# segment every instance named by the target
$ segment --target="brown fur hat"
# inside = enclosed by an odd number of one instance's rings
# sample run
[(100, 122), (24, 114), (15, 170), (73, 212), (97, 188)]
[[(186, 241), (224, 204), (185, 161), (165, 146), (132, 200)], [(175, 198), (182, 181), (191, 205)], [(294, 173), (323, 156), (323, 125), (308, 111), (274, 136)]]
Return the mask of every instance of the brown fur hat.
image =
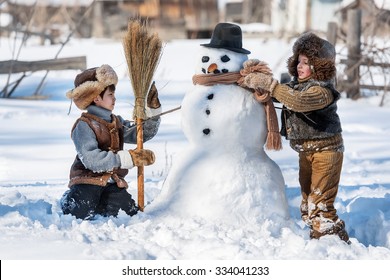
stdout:
[(96, 97), (105, 90), (105, 88), (111, 85), (116, 85), (118, 81), (118, 78), (116, 73), (111, 66), (105, 64), (100, 67), (91, 68), (84, 71), (77, 75), (74, 81), (75, 88), (67, 92), (66, 95), (69, 99), (72, 99), (78, 108), (82, 110), (86, 109), (93, 101), (95, 97)]
[(335, 59), (336, 54), (335, 49), (333, 45), (327, 41), (310, 32), (308, 32), (301, 35), (296, 41), (293, 46), (293, 54), (287, 61), (289, 74), (295, 77), (298, 77), (297, 68), (298, 62), (298, 58), (299, 54), (303, 54), (307, 56), (312, 67), (312, 78), (319, 81), (326, 81), (330, 80), (334, 78), (336, 74)]

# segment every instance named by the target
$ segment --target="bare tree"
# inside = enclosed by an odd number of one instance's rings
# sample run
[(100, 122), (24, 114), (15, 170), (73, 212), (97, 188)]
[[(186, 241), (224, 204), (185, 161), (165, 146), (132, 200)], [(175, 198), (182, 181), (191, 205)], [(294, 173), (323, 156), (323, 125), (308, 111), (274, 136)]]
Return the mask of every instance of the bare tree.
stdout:
[[(21, 52), (27, 41), (30, 36), (35, 35), (41, 36), (47, 30), (50, 29), (51, 21), (55, 14), (46, 11), (46, 7), (38, 6), (36, 1), (33, 6), (23, 9), (25, 14), (20, 13), (19, 15), (24, 17), (19, 23), (14, 24), (13, 31), (14, 37), (14, 41), (11, 61), (7, 61), (7, 65), (10, 65), (6, 82), (3, 88), (0, 92), (0, 98), (10, 98), (12, 94), (24, 78), (31, 74), (31, 71), (23, 72), (20, 77), (13, 82), (11, 82), (11, 77), (14, 73), (14, 63), (18, 61)], [(92, 6), (94, 5), (95, 1), (92, 1), (90, 5), (85, 9), (83, 14), (78, 18), (76, 23), (69, 19), (69, 24), (72, 24), (69, 34), (61, 44), (54, 58), (57, 59), (64, 47), (69, 41), (89, 13)], [(47, 69), (45, 74), (34, 93), (35, 96), (39, 95), (40, 91), (41, 91), (50, 70)], [(56, 14), (61, 13), (68, 15), (65, 7), (56, 8)], [(39, 29), (43, 32), (35, 32), (31, 31), (33, 25), (35, 29)], [(22, 39), (18, 46), (18, 39), (20, 36), (22, 33)], [(42, 40), (45, 40), (46, 36), (42, 36)]]

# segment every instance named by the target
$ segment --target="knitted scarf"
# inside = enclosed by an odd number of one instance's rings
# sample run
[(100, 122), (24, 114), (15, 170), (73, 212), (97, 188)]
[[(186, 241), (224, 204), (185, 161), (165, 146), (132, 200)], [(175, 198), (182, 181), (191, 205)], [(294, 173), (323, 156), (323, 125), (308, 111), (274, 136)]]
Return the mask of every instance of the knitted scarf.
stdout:
[[(281, 139), (279, 132), (277, 117), (275, 109), (269, 93), (261, 93), (257, 91), (253, 93), (256, 100), (264, 105), (265, 110), (266, 114), (267, 126), (268, 134), (267, 132), (266, 148), (270, 150), (279, 150), (282, 148)], [(239, 72), (235, 72), (216, 74), (204, 74), (194, 75), (192, 79), (194, 85), (199, 84), (199, 85), (212, 86), (216, 84), (234, 84), (236, 83), (250, 72), (260, 72), (261, 69), (243, 69)]]

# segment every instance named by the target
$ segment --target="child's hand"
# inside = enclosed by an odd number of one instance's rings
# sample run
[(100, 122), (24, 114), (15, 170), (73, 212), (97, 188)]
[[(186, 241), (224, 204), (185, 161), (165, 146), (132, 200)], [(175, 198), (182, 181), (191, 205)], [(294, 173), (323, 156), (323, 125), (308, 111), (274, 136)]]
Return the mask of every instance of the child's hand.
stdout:
[(161, 107), (161, 104), (158, 97), (158, 92), (154, 82), (153, 82), (149, 92), (147, 96), (147, 106), (152, 109), (156, 109)]
[(245, 77), (247, 75), (251, 73), (258, 72), (266, 74), (272, 75), (272, 70), (271, 70), (266, 62), (258, 60), (259, 59), (249, 59), (243, 63), (243, 69), (240, 70), (240, 74)]
[(240, 70), (241, 78), (236, 82), (241, 86), (255, 91), (262, 92), (266, 91), (271, 93), (278, 82), (272, 78), (272, 72), (267, 63), (256, 59), (249, 59), (243, 63), (243, 69)]
[(153, 152), (149, 150), (143, 149), (137, 149), (133, 150), (122, 150), (118, 151), (118, 154), (120, 158), (121, 164), (120, 168), (126, 169), (130, 169), (134, 167), (135, 166), (145, 166), (153, 164), (155, 160), (155, 156)]
[(242, 86), (250, 89), (267, 91), (271, 93), (271, 96), (274, 89), (278, 83), (279, 82), (270, 75), (257, 72), (255, 73), (251, 73), (247, 75), (240, 80), (240, 86)]
[(261, 61), (257, 59), (250, 59), (246, 60), (243, 64), (244, 69), (254, 66), (258, 65)]
[(134, 166), (147, 166), (153, 164), (155, 161), (155, 156), (153, 152), (154, 151), (143, 149), (136, 149), (132, 150), (129, 150), (129, 153), (131, 156)]

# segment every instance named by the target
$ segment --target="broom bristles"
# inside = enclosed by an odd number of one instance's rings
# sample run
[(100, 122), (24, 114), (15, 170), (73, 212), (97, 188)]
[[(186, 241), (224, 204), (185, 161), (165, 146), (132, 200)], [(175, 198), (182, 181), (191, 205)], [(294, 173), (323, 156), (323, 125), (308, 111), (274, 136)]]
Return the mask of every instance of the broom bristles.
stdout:
[(145, 108), (145, 97), (148, 92), (161, 55), (162, 43), (157, 33), (150, 33), (146, 25), (141, 23), (140, 20), (130, 20), (128, 24), (128, 29), (123, 39), (123, 44), (128, 67), (129, 74), (135, 97), (135, 106), (133, 114), (135, 118), (146, 119)]

